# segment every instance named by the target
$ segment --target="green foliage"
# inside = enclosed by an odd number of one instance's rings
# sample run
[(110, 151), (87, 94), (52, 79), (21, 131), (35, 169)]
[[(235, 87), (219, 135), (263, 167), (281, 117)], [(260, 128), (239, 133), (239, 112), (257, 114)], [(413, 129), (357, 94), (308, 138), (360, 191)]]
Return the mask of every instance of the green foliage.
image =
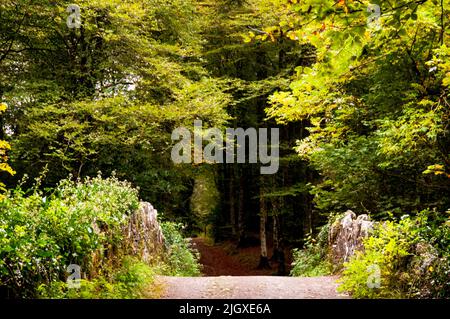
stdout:
[(88, 280), (82, 279), (80, 282), (80, 288), (69, 288), (65, 282), (59, 281), (52, 282), (48, 285), (42, 284), (37, 288), (38, 298), (67, 299), (130, 299), (156, 297), (158, 296), (158, 290), (152, 290), (155, 270), (147, 264), (130, 257), (125, 257), (118, 269), (111, 269), (111, 273), (105, 273), (101, 276)]
[[(11, 149), (11, 147), (9, 143), (5, 141), (1, 140), (0, 141), (0, 172), (6, 172), (12, 175), (16, 173), (10, 166), (7, 162), (8, 160), (7, 151)], [(6, 104), (2, 103), (0, 103), (0, 114), (4, 112), (7, 108)], [(0, 182), (0, 192), (3, 192), (6, 191), (4, 183)], [(0, 193), (0, 200), (3, 198), (3, 195)]]
[[(320, 223), (322, 216), (349, 209), (381, 219), (407, 211), (419, 217), (388, 222), (367, 242), (368, 250), (357, 255), (348, 266), (344, 287), (361, 297), (448, 296), (448, 226), (437, 216), (428, 219), (418, 212), (424, 209), (447, 210), (450, 204), (449, 93), (450, 78), (448, 1), (396, 0), (375, 2), (382, 8), (378, 23), (367, 23), (369, 1), (303, 0), (146, 0), (80, 0), (82, 25), (78, 30), (66, 27), (68, 1), (23, 0), (0, 2), (0, 157), (1, 191), (14, 187), (22, 176), (39, 177), (44, 168), (49, 169), (38, 188), (28, 183), (8, 192), (0, 207), (0, 282), (10, 295), (34, 296), (37, 284), (41, 284), (41, 296), (83, 297), (138, 297), (141, 284), (150, 279), (150, 271), (137, 261), (128, 262), (115, 250), (121, 242), (120, 228), (138, 204), (138, 191), (117, 180), (127, 180), (139, 187), (139, 195), (160, 209), (168, 219), (190, 223), (188, 230), (207, 223), (209, 214), (216, 234), (242, 239), (247, 231), (257, 231), (253, 222), (262, 208), (267, 211), (283, 244), (298, 240)], [(224, 165), (209, 175), (195, 175), (204, 168), (173, 164), (170, 158), (171, 133), (177, 127), (191, 127), (194, 119), (200, 119), (209, 127), (281, 127), (280, 168), (278, 175), (262, 178), (255, 175), (259, 165)], [(164, 223), (167, 244), (166, 262), (156, 271), (176, 275), (199, 275), (198, 256), (183, 238), (178, 224)], [(317, 243), (312, 237), (307, 238), (304, 250), (295, 250), (293, 275), (315, 275), (328, 273), (324, 227)], [(79, 263), (87, 274), (81, 291), (66, 291), (61, 280), (68, 263)], [(433, 247), (440, 258), (425, 275), (413, 268), (418, 252), (414, 251), (422, 241)], [(364, 268), (378, 262), (382, 269), (383, 287), (370, 291), (361, 286), (368, 276)], [(109, 177), (115, 170), (118, 178), (81, 180), (102, 170)], [(61, 180), (70, 174), (79, 181)], [(101, 261), (106, 256), (111, 259), (108, 264)]]
[[(270, 30), (271, 35), (262, 27), (266, 24), (277, 23), (280, 14), (286, 11), (270, 0), (221, 1), (207, 0), (199, 3), (199, 10), (204, 17), (202, 26), (205, 40), (204, 49), (204, 58), (212, 75), (223, 80), (227, 87), (226, 92), (232, 94), (232, 100), (227, 108), (228, 114), (232, 117), (228, 127), (257, 128), (271, 128), (280, 127), (275, 122), (266, 118), (264, 110), (268, 105), (266, 98), (276, 90), (286, 90), (297, 67), (309, 65), (314, 61), (313, 47), (288, 38), (276, 36), (277, 30)], [(220, 207), (214, 210), (210, 219), (212, 232), (215, 240), (231, 239), (243, 242), (244, 237), (251, 236), (250, 232), (256, 232), (258, 227), (253, 221), (258, 218), (260, 189), (263, 182), (270, 185), (264, 192), (267, 199), (269, 222), (276, 216), (282, 216), (280, 235), (289, 243), (300, 240), (304, 233), (298, 229), (304, 227), (306, 232), (310, 231), (306, 220), (311, 211), (307, 192), (296, 186), (301, 182), (307, 184), (306, 163), (297, 157), (293, 148), (296, 139), (307, 133), (300, 122), (288, 128), (280, 128), (280, 168), (278, 173), (268, 178), (259, 178), (259, 164), (220, 165), (216, 174), (216, 184), (221, 196)], [(246, 33), (252, 33), (251, 39)], [(306, 213), (297, 214), (299, 210)]]
[[(269, 117), (282, 124), (289, 124), (304, 120), (309, 120), (309, 136), (298, 141), (296, 150), (321, 176), (310, 187), (317, 208), (325, 214), (350, 209), (359, 212), (369, 212), (373, 217), (385, 219), (409, 210), (417, 219), (406, 218), (400, 222), (386, 221), (365, 244), (365, 251), (357, 254), (344, 271), (344, 282), (340, 289), (351, 291), (354, 297), (440, 297), (448, 295), (448, 226), (442, 222), (425, 221), (419, 211), (430, 208), (440, 211), (447, 209), (450, 202), (449, 157), (449, 80), (448, 50), (449, 22), (445, 17), (449, 12), (448, 1), (402, 1), (378, 2), (382, 15), (379, 19), (379, 28), (367, 24), (367, 1), (319, 1), (273, 1), (287, 10), (281, 15), (279, 26), (288, 38), (295, 38), (301, 43), (311, 43), (316, 49), (316, 61), (312, 67), (297, 68), (298, 74), (287, 90), (275, 92), (270, 98), (272, 104), (266, 111)], [(421, 245), (431, 245), (430, 250), (438, 250), (439, 259), (427, 274), (414, 268), (418, 263), (415, 249)], [(377, 264), (381, 270), (381, 288), (368, 289), (367, 281), (371, 275), (367, 268)], [(445, 249), (435, 242), (444, 242)]]
[[(82, 23), (80, 29), (70, 29), (66, 26), (68, 1), (58, 2), (48, 0), (26, 1), (16, 5), (9, 1), (1, 4), (2, 43), (12, 44), (10, 49), (0, 51), (0, 77), (5, 76), (5, 85), (0, 85), (0, 97), (11, 105), (1, 129), (10, 128), (14, 153), (10, 155), (20, 179), (24, 173), (36, 178), (45, 165), (50, 169), (43, 183), (45, 187), (54, 187), (58, 181), (70, 174), (76, 177), (91, 176), (102, 170), (108, 176), (115, 170), (119, 177), (140, 186), (141, 197), (156, 206), (163, 207), (166, 213), (179, 213), (186, 209), (178, 204), (187, 200), (193, 173), (189, 166), (175, 166), (170, 159), (171, 133), (177, 127), (192, 127), (194, 119), (202, 119), (208, 126), (222, 127), (228, 118), (225, 109), (230, 100), (221, 83), (210, 77), (200, 61), (201, 37), (199, 32), (201, 16), (197, 14), (194, 2), (178, 0), (163, 1), (159, 0), (108, 1), (81, 0), (76, 3), (81, 7)], [(17, 179), (9, 179), (9, 184), (14, 184)], [(24, 17), (22, 22), (16, 17)]]
[(162, 272), (167, 275), (178, 276), (196, 276), (200, 275), (200, 266), (198, 262), (199, 258), (199, 253), (191, 247), (187, 239), (184, 238), (181, 234), (182, 225), (171, 222), (163, 222), (161, 226), (165, 237), (167, 249), (165, 264), (162, 269)]
[(283, 125), (304, 120), (310, 120), (309, 136), (300, 140), (296, 149), (323, 177), (313, 185), (312, 190), (317, 207), (325, 213), (350, 209), (371, 212), (374, 216), (385, 217), (388, 211), (407, 211), (416, 212), (426, 208), (447, 209), (449, 202), (449, 169), (448, 82), (449, 71), (448, 60), (449, 21), (444, 18), (449, 12), (449, 6), (442, 7), (440, 1), (425, 1), (405, 3), (405, 1), (379, 2), (382, 15), (379, 19), (380, 29), (367, 24), (367, 1), (319, 1), (273, 1), (283, 8), (279, 26), (288, 38), (297, 38), (298, 42), (312, 44), (316, 49), (316, 61), (312, 67), (297, 68), (298, 74), (287, 90), (275, 92), (269, 100), (273, 103), (265, 112)]
[[(90, 176), (100, 170), (106, 174), (116, 171), (118, 176), (140, 186), (140, 196), (156, 205), (163, 203), (166, 211), (171, 212), (178, 201), (182, 201), (191, 173), (188, 167), (175, 167), (170, 159), (171, 133), (174, 128), (181, 126), (190, 127), (197, 116), (208, 106), (207, 112), (213, 119), (220, 116), (220, 102), (211, 98), (204, 101), (202, 105), (189, 105), (189, 110), (180, 111), (180, 105), (166, 106), (163, 111), (160, 106), (148, 104), (137, 104), (124, 97), (115, 97), (93, 102), (79, 102), (68, 104), (51, 105), (31, 110), (27, 118), (27, 125), (20, 136), (14, 143), (16, 159), (20, 155), (19, 170), (35, 176), (43, 165), (48, 165), (49, 173), (45, 181), (46, 185), (52, 186), (64, 176), (71, 172), (74, 176)], [(183, 107), (187, 107), (190, 99), (184, 102)], [(32, 166), (27, 163), (39, 163), (39, 165)]]
[[(450, 271), (449, 255), (450, 247), (450, 228), (443, 218), (429, 219), (430, 212), (425, 211), (415, 218), (405, 215), (398, 221), (388, 221), (378, 224), (371, 236), (364, 240), (364, 250), (356, 253), (349, 262), (345, 264), (345, 268), (341, 281), (340, 291), (349, 291), (354, 298), (394, 298), (417, 297), (436, 297), (441, 298), (449, 295), (450, 289), (448, 278)], [(374, 275), (370, 268), (375, 266), (380, 268), (379, 287), (368, 285), (374, 279)], [(422, 249), (427, 251), (418, 253)]]
[(122, 238), (121, 226), (126, 223), (128, 215), (137, 208), (139, 202), (137, 192), (129, 183), (120, 181), (114, 177), (107, 179), (97, 177), (80, 181), (63, 180), (54, 191), (46, 195), (36, 188), (26, 193), (19, 187), (9, 192), (0, 204), (0, 282), (3, 289), (13, 296), (32, 297), (38, 284), (42, 283), (49, 284), (65, 277), (65, 268), (71, 264), (79, 264), (84, 273), (89, 275), (94, 269), (98, 273), (103, 272), (98, 260), (94, 263), (94, 253), (104, 256), (112, 256), (110, 249), (119, 245)]
[(218, 206), (220, 198), (217, 188), (212, 169), (206, 169), (198, 172), (192, 194), (190, 207), (192, 216), (192, 220), (190, 223), (197, 232), (205, 232), (204, 236), (208, 236), (207, 231), (207, 227), (210, 220)]
[[(414, 244), (418, 242), (417, 230), (413, 228), (413, 223), (409, 218), (405, 218), (398, 223), (392, 221), (388, 221), (379, 226), (376, 230), (373, 235), (364, 241), (364, 252), (357, 252), (351, 261), (344, 265), (345, 269), (343, 273), (343, 283), (339, 289), (350, 291), (355, 298), (359, 298), (366, 297), (370, 298), (383, 297), (401, 297), (401, 291), (397, 280), (399, 275), (397, 271), (404, 260), (409, 255), (409, 251)], [(366, 269), (373, 265), (380, 267), (381, 271), (381, 284), (380, 288), (370, 288), (366, 285), (370, 280), (371, 273)]]
[(331, 274), (332, 270), (332, 265), (328, 259), (328, 244), (327, 246), (329, 228), (331, 224), (328, 223), (322, 227), (316, 239), (310, 233), (305, 241), (304, 249), (293, 249), (293, 258), (294, 262), (292, 263), (293, 267), (290, 274), (292, 276), (322, 276)]
[[(180, 225), (168, 222), (162, 224), (167, 248), (153, 265), (146, 264), (122, 250), (123, 236), (123, 227), (128, 222), (128, 218), (139, 206), (138, 191), (130, 183), (121, 181), (114, 177), (105, 179), (98, 177), (75, 181), (68, 179), (61, 181), (56, 189), (49, 190), (45, 193), (38, 188), (40, 180), (36, 182), (36, 187), (25, 192), (19, 187), (10, 191), (0, 205), (0, 292), (11, 297), (34, 297), (39, 296), (45, 298), (133, 298), (150, 297), (157, 293), (153, 284), (153, 275), (157, 273), (182, 276), (195, 276), (200, 274), (197, 252), (193, 251), (181, 234)], [(66, 268), (70, 263), (81, 266), (82, 280), (80, 289), (69, 289), (66, 284)]]

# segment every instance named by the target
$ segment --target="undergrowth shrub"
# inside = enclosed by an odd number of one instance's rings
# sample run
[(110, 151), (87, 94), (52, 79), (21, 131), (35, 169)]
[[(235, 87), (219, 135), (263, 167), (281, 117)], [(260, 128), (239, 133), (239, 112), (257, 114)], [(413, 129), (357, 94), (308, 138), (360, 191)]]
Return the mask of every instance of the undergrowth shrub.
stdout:
[(153, 286), (154, 280), (155, 269), (135, 258), (127, 256), (122, 261), (121, 265), (117, 269), (111, 268), (109, 272), (104, 271), (102, 275), (89, 280), (83, 279), (80, 282), (80, 288), (69, 288), (65, 282), (61, 281), (56, 281), (49, 284), (41, 284), (37, 290), (39, 298), (78, 299), (123, 299), (152, 298), (158, 296), (158, 290)]
[(291, 272), (291, 276), (321, 276), (330, 274), (332, 270), (332, 265), (328, 258), (328, 235), (331, 223), (330, 222), (322, 227), (316, 238), (313, 238), (311, 234), (307, 236), (304, 247), (303, 249), (293, 249), (293, 260)]
[(167, 248), (165, 264), (163, 267), (162, 272), (167, 275), (178, 276), (200, 276), (199, 252), (192, 247), (187, 239), (182, 236), (182, 226), (183, 225), (171, 222), (163, 222), (161, 225), (165, 238), (165, 242)]
[[(349, 291), (354, 298), (441, 298), (450, 296), (450, 226), (447, 218), (439, 214), (430, 219), (432, 212), (424, 211), (415, 217), (405, 215), (399, 220), (391, 220), (380, 223), (376, 226), (372, 235), (364, 240), (364, 250), (356, 253), (345, 266), (342, 276), (339, 291)], [(379, 268), (379, 286), (368, 285), (373, 279), (373, 272), (367, 270), (374, 266)]]
[[(81, 181), (64, 180), (54, 189), (45, 191), (39, 190), (39, 181), (33, 189), (25, 191), (20, 187), (9, 191), (0, 203), (0, 298), (33, 298), (38, 296), (45, 298), (139, 298), (153, 293), (149, 286), (155, 273), (171, 275), (194, 276), (200, 273), (197, 253), (192, 250), (182, 235), (178, 225), (171, 223), (162, 223), (167, 249), (147, 264), (136, 258), (129, 257), (124, 245), (123, 226), (128, 225), (129, 217), (139, 206), (138, 190), (132, 187), (130, 183), (119, 180), (115, 177), (104, 179), (99, 176)], [(80, 289), (68, 289), (66, 282), (67, 274), (66, 269), (71, 263), (81, 266), (82, 283)]]
[[(36, 187), (27, 191), (17, 188), (8, 192), (4, 200), (0, 202), (0, 293), (10, 297), (34, 297), (37, 284), (58, 281), (66, 276), (66, 267), (71, 264), (80, 265), (85, 276), (89, 276), (94, 267), (99, 268), (102, 258), (107, 256), (122, 238), (121, 226), (126, 222), (128, 217), (139, 205), (138, 193), (129, 183), (121, 181), (114, 177), (103, 179), (99, 176), (81, 181), (63, 180), (53, 191), (45, 193)], [(97, 264), (93, 264), (93, 252), (98, 252)]]

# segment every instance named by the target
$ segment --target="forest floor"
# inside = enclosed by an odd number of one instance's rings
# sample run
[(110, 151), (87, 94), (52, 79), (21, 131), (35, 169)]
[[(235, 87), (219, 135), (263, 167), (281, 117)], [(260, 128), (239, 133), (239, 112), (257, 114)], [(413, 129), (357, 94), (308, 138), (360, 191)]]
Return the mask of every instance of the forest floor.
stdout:
[(161, 298), (176, 299), (315, 299), (348, 298), (348, 296), (336, 293), (338, 276), (311, 277), (299, 277), (273, 276), (277, 268), (263, 270), (255, 269), (259, 259), (259, 247), (252, 247), (236, 249), (232, 243), (225, 243), (218, 245), (208, 244), (205, 239), (198, 238), (193, 240), (194, 247), (199, 250), (201, 257), (200, 262), (203, 266), (202, 271), (203, 277), (159, 277), (158, 281), (164, 288)]
[[(213, 244), (208, 242), (208, 239), (202, 238), (194, 238), (192, 241), (192, 246), (200, 252), (200, 263), (202, 266), (202, 274), (205, 276), (255, 276), (274, 275), (277, 271), (278, 264), (270, 261), (271, 269), (257, 269), (260, 257), (260, 246), (253, 246), (240, 248), (236, 248), (236, 243), (232, 242), (225, 242), (218, 244)], [(285, 267), (289, 273), (290, 267), (291, 259), (289, 255)], [(272, 247), (269, 244), (268, 251), (272, 251)]]

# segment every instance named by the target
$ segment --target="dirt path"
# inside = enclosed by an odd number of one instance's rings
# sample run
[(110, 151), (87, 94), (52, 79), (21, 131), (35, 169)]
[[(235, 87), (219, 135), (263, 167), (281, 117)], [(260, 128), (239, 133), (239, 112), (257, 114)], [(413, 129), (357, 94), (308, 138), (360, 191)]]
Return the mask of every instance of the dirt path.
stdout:
[(219, 277), (159, 277), (158, 279), (166, 288), (162, 298), (173, 299), (328, 299), (349, 298), (336, 292), (336, 277), (290, 277), (268, 276), (221, 276)]
[(348, 298), (347, 296), (338, 294), (336, 290), (338, 284), (336, 283), (337, 277), (301, 277), (271, 276), (276, 270), (278, 264), (272, 264), (272, 269), (259, 270), (255, 268), (259, 260), (259, 247), (253, 247), (236, 249), (234, 244), (227, 243), (216, 245), (207, 244), (204, 239), (198, 238), (192, 241), (194, 248), (198, 249), (201, 255), (200, 263), (203, 267), (202, 272), (204, 277), (158, 277), (157, 281), (164, 289), (162, 298), (173, 299), (315, 299)]
[(277, 265), (274, 263), (272, 269), (255, 269), (259, 261), (259, 247), (255, 247), (241, 248), (237, 249), (235, 244), (229, 242), (215, 245), (206, 243), (204, 239), (200, 238), (195, 238), (192, 241), (192, 246), (200, 252), (200, 262), (202, 265), (202, 274), (205, 276), (258, 276), (271, 275), (276, 271)]

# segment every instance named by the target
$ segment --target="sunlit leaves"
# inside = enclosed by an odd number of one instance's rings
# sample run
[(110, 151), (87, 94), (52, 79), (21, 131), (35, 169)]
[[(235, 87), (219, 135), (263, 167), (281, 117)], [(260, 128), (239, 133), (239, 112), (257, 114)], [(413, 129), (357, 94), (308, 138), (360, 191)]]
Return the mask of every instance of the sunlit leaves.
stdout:
[[(8, 161), (8, 157), (7, 153), (11, 148), (10, 144), (6, 141), (0, 140), (0, 172), (5, 172), (11, 175), (13, 175), (16, 173), (7, 162)], [(7, 105), (4, 103), (0, 103), (0, 114), (7, 110)], [(0, 183), (0, 191), (2, 192), (6, 190), (5, 187), (4, 183)], [(0, 194), (0, 201), (3, 197), (4, 196)]]
[(447, 173), (446, 174), (444, 165), (438, 164), (434, 164), (436, 165), (431, 165), (427, 167), (427, 169), (422, 173), (425, 174), (433, 174), (437, 176), (442, 175), (447, 177), (450, 178), (450, 174)]
[[(45, 183), (51, 186), (71, 172), (76, 177), (95, 174), (99, 169), (107, 174), (116, 170), (120, 176), (141, 185), (141, 194), (155, 205), (162, 201), (169, 212), (172, 207), (170, 201), (176, 206), (177, 196), (186, 186), (186, 180), (191, 172), (189, 168), (174, 168), (169, 158), (171, 144), (170, 133), (175, 127), (192, 125), (194, 119), (200, 118), (211, 126), (222, 127), (228, 119), (225, 109), (230, 102), (230, 94), (223, 93), (225, 85), (213, 79), (204, 67), (202, 33), (204, 18), (193, 1), (175, 0), (126, 0), (82, 0), (74, 2), (81, 8), (81, 28), (68, 28), (66, 23), (68, 2), (58, 2), (47, 0), (26, 0), (15, 6), (13, 1), (1, 2), (0, 39), (12, 37), (15, 41), (12, 49), (0, 65), (0, 97), (10, 105), (3, 127), (11, 131), (12, 157), (15, 168), (21, 173), (36, 177), (47, 164), (49, 169)], [(27, 13), (33, 16), (18, 28), (9, 27)]]
[[(377, 3), (381, 8), (378, 29), (367, 24), (367, 18), (371, 13), (368, 1), (302, 1), (301, 5), (291, 1), (285, 4), (291, 13), (281, 16), (280, 28), (291, 24), (291, 29), (285, 35), (292, 39), (313, 44), (317, 49), (316, 64), (310, 68), (298, 68), (298, 78), (292, 82), (289, 91), (275, 93), (270, 97), (271, 104), (266, 113), (280, 123), (295, 122), (304, 119), (311, 121), (310, 136), (298, 142), (297, 151), (304, 158), (308, 158), (323, 176), (323, 182), (313, 188), (319, 208), (326, 210), (351, 208), (380, 211), (394, 207), (426, 207), (427, 203), (417, 203), (416, 195), (425, 193), (436, 199), (427, 201), (432, 205), (448, 204), (448, 197), (439, 196), (439, 192), (449, 187), (444, 178), (449, 170), (448, 129), (448, 89), (450, 73), (448, 45), (449, 27), (445, 15), (448, 11), (447, 7), (441, 8), (440, 1), (398, 1)], [(401, 188), (384, 184), (388, 179), (393, 186), (401, 180), (410, 182)], [(444, 168), (435, 168), (436, 163), (443, 163)]]

